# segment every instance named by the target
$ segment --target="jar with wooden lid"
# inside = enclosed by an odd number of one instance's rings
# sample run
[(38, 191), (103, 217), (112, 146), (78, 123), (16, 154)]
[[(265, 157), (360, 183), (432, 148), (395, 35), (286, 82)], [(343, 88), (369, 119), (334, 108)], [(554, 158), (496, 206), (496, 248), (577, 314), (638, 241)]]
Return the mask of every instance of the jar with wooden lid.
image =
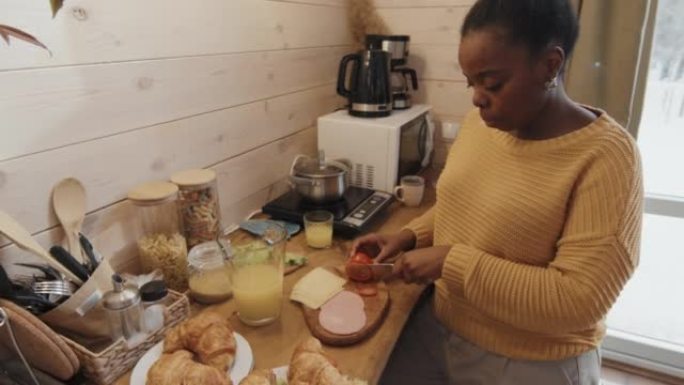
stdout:
[(205, 169), (193, 169), (176, 173), (171, 176), (171, 181), (179, 187), (179, 202), (184, 233), (189, 249), (201, 243), (215, 240), (219, 232), (220, 212), (216, 174), (213, 170)]
[(179, 213), (178, 194), (178, 188), (174, 183), (155, 181), (142, 184), (131, 190), (128, 194), (128, 198), (135, 207), (141, 234), (137, 243), (141, 265), (146, 274), (158, 268), (163, 273), (165, 281), (168, 287), (181, 292), (187, 290), (187, 245), (184, 237)]
[(215, 241), (200, 243), (191, 249), (188, 256), (189, 272), (189, 286), (190, 296), (199, 303), (210, 304), (224, 301), (230, 298), (232, 294), (231, 266), (220, 244)]

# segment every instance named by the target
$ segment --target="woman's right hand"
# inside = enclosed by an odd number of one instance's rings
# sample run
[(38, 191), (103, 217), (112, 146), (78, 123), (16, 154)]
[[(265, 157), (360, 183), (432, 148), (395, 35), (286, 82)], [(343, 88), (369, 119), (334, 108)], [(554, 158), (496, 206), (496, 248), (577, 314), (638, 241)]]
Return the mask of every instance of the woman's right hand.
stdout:
[(383, 234), (371, 233), (358, 238), (354, 241), (350, 250), (350, 257), (354, 255), (358, 251), (362, 251), (370, 256), (374, 258), (375, 262), (381, 262), (396, 256), (400, 253), (414, 248), (416, 239), (415, 234), (411, 231), (405, 229), (398, 233), (392, 234)]

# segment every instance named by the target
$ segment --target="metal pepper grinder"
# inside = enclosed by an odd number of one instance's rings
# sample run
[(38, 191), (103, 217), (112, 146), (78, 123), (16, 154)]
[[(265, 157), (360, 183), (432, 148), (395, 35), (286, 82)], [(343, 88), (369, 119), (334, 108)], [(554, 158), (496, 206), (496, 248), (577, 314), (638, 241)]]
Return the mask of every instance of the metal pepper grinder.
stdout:
[(106, 293), (103, 298), (103, 306), (107, 312), (107, 316), (112, 340), (116, 341), (120, 338), (124, 338), (129, 348), (134, 346), (144, 341), (146, 337), (140, 293), (136, 286), (130, 285), (125, 285), (124, 281), (119, 274), (112, 275), (113, 290)]

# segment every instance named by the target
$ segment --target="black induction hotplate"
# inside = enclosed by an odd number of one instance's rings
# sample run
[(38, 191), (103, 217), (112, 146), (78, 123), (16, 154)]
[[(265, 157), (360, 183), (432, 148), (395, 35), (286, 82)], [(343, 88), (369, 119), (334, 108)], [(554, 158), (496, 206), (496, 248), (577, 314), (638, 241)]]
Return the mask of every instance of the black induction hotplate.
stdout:
[(346, 189), (342, 199), (331, 203), (323, 204), (316, 204), (307, 200), (294, 190), (288, 192), (263, 206), (262, 211), (273, 218), (296, 223), (303, 224), (303, 214), (308, 211), (319, 210), (325, 210), (333, 213), (334, 219), (333, 227), (335, 235), (346, 237), (354, 237), (365, 231), (369, 226), (393, 200), (393, 196), (388, 193), (352, 186)]

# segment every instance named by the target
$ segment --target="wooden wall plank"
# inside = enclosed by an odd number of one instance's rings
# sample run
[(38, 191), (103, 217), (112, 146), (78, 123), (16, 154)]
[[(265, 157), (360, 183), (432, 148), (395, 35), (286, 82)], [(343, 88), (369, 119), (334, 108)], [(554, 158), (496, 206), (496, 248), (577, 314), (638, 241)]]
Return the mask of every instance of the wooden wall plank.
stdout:
[[(268, 144), (247, 153), (231, 158), (212, 167), (218, 174), (220, 204), (224, 223), (238, 223), (244, 216), (285, 191), (287, 187), (283, 180), (288, 171), (291, 162), (297, 154), (315, 154), (316, 144), (316, 128), (310, 127), (292, 135)], [(87, 215), (84, 225), (84, 233), (91, 236), (96, 247), (102, 254), (113, 259), (114, 266), (123, 269), (135, 269), (137, 265), (135, 242), (141, 232), (136, 222), (135, 209), (128, 201), (121, 201)], [(36, 261), (35, 257), (19, 249), (14, 244), (0, 248), (0, 260), (12, 275), (26, 271), (12, 265), (18, 261)], [(56, 227), (35, 235), (36, 240), (45, 247), (58, 243), (61, 238), (61, 231)]]
[(418, 8), (439, 7), (464, 6), (472, 6), (475, 2), (475, 0), (375, 0), (376, 7), (381, 8)]
[(194, 57), (177, 59), (19, 71), (0, 72), (0, 114), (3, 118), (3, 128), (11, 133), (10, 139), (0, 141), (0, 160), (11, 158), (110, 135), (129, 130), (267, 98), (329, 83), (335, 79), (339, 60), (348, 49), (344, 47), (335, 47), (228, 55)]
[(465, 115), (473, 107), (471, 103), (471, 91), (467, 89), (465, 82), (439, 81), (434, 81), (428, 80), (422, 82), (416, 96), (417, 102), (432, 105), (434, 113), (438, 115), (444, 115), (460, 117)]
[(379, 8), (378, 13), (385, 21), (393, 34), (403, 34), (411, 36), (411, 44), (442, 45), (450, 45), (457, 44), (460, 38), (460, 29), (463, 19), (469, 8), (466, 6), (453, 6), (451, 7), (423, 8)]
[(343, 8), (317, 5), (295, 2), (252, 0), (203, 0), (200, 7), (197, 2), (181, 0), (129, 0), (107, 1), (69, 0), (53, 21), (48, 1), (3, 0), (2, 22), (28, 31), (37, 37), (51, 49), (52, 56), (39, 48), (18, 42), (10, 47), (0, 46), (0, 69), (13, 69), (177, 57), (294, 48), (346, 45), (351, 42)]
[(348, 0), (264, 0), (267, 1), (283, 2), (290, 3), (308, 4), (317, 5), (335, 7), (345, 7)]
[(50, 207), (50, 190), (60, 179), (71, 176), (78, 178), (86, 188), (88, 196), (88, 210), (92, 211), (124, 198), (128, 189), (141, 182), (156, 179), (165, 179), (174, 172), (186, 168), (206, 167), (293, 133), (302, 128), (313, 125), (317, 116), (330, 112), (340, 105), (341, 101), (336, 95), (332, 83), (313, 89), (159, 125), (40, 153), (0, 163), (0, 207), (33, 233), (43, 230), (57, 223)]
[(416, 70), (420, 79), (436, 80), (465, 81), (461, 68), (458, 62), (458, 45), (427, 45), (417, 44), (410, 46), (410, 53), (408, 65)]

